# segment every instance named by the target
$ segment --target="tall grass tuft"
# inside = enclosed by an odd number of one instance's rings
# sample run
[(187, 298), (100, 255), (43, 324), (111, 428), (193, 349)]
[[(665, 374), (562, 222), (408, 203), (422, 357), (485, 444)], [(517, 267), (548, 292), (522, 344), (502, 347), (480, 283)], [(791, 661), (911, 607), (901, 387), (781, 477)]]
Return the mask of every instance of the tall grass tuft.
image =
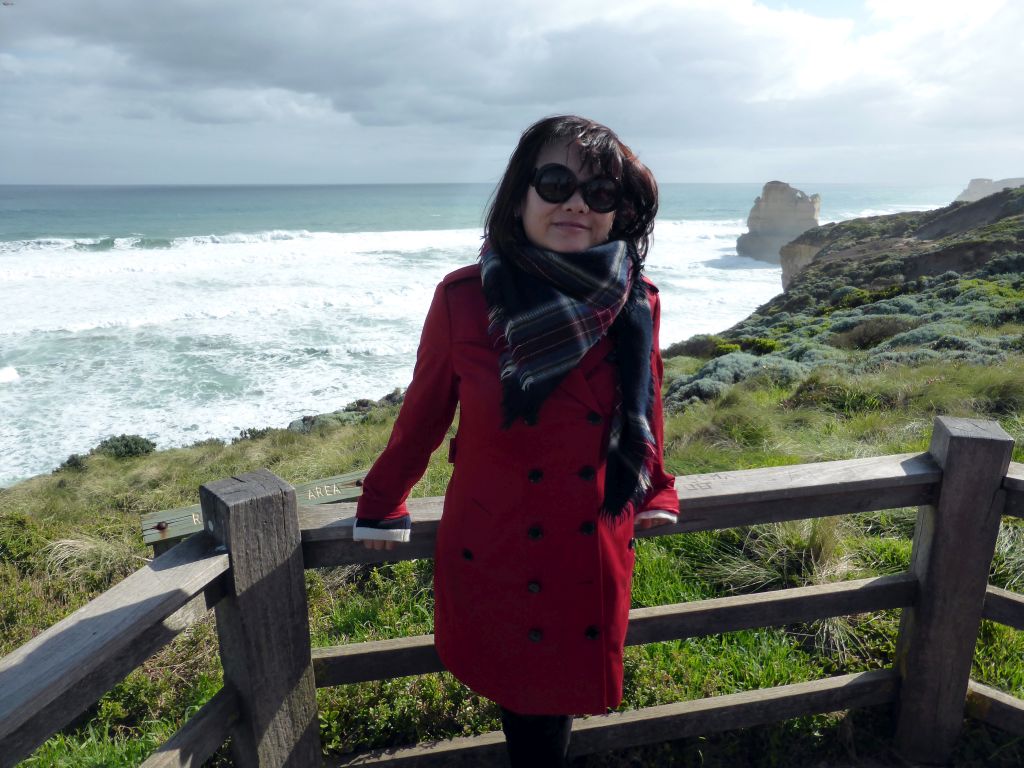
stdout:
[(135, 544), (125, 540), (113, 540), (85, 534), (77, 538), (61, 539), (48, 544), (45, 549), (48, 573), (83, 582), (93, 589), (105, 589), (139, 568), (147, 561), (140, 555)]

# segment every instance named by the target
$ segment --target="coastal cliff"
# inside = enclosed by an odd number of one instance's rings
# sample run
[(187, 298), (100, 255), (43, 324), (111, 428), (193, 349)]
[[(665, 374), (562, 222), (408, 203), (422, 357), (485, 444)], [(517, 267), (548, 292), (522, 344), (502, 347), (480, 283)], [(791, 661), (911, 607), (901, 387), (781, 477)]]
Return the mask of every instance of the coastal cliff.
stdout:
[(788, 290), (798, 275), (813, 262), (862, 261), (886, 255), (890, 259), (908, 259), (907, 276), (914, 277), (938, 273), (949, 269), (960, 271), (976, 268), (1005, 247), (1009, 241), (999, 234), (1005, 227), (972, 235), (972, 231), (994, 226), (999, 222), (1020, 215), (1022, 203), (1021, 189), (1008, 189), (971, 203), (954, 203), (946, 207), (929, 211), (863, 218), (829, 224), (808, 231), (783, 247), (780, 254), (783, 288)]
[(825, 367), (850, 375), (876, 371), (888, 366), (954, 362), (986, 366), (1022, 359), (1024, 340), (1024, 189), (1011, 189), (972, 203), (955, 203), (937, 210), (856, 219), (822, 226), (807, 232), (784, 249), (784, 270), (789, 263), (787, 289), (738, 324), (716, 336), (698, 336), (670, 347), (665, 354), (694, 356), (709, 360), (698, 371), (672, 382), (666, 393), (666, 406), (677, 409), (722, 396), (735, 383), (751, 377), (767, 377), (787, 386), (806, 381), (815, 370)]
[(1024, 187), (1024, 178), (1008, 178), (997, 180), (985, 178), (976, 178), (970, 180), (967, 188), (956, 198), (954, 202), (971, 202), (979, 200), (989, 195), (1011, 188)]

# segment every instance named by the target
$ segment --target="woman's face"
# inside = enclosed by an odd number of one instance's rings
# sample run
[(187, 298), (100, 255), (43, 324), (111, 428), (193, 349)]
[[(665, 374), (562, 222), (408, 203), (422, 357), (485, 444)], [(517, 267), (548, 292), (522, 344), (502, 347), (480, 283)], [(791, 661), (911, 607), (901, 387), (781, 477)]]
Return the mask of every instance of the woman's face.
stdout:
[[(521, 217), (526, 236), (534, 246), (561, 253), (579, 252), (607, 241), (614, 221), (615, 212), (599, 213), (592, 211), (585, 203), (578, 188), (569, 199), (561, 203), (550, 203), (543, 200), (531, 185), (527, 190), (521, 208)], [(550, 163), (563, 164), (573, 171), (581, 184), (595, 176), (593, 169), (582, 167), (578, 146), (573, 143), (559, 141), (546, 144), (539, 153), (534, 164), (535, 169)]]

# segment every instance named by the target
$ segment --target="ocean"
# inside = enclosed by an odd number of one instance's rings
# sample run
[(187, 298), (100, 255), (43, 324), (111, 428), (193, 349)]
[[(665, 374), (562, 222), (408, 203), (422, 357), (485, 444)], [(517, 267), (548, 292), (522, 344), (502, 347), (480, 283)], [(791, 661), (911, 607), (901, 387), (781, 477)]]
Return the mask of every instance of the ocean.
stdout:
[[(378, 398), (410, 380), (421, 323), (435, 285), (447, 272), (476, 259), (490, 184), (342, 186), (50, 187), (0, 186), (0, 487), (54, 468), (71, 454), (85, 452), (109, 435), (139, 433), (166, 449), (210, 438), (231, 438), (247, 427), (284, 426), (301, 415), (333, 411), (360, 397)], [(665, 184), (647, 272), (662, 292), (662, 347), (692, 335), (724, 330), (781, 291), (780, 268), (737, 256), (735, 245), (760, 184)], [(797, 188), (822, 195), (821, 222), (946, 205), (961, 191), (953, 187), (886, 187), (796, 183)]]

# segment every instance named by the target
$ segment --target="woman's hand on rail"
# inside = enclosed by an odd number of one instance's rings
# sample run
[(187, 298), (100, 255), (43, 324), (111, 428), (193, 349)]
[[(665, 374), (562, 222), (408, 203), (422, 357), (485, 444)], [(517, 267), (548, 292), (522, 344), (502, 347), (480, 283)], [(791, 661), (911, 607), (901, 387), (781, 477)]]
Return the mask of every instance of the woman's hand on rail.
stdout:
[(377, 540), (364, 540), (363, 543), (365, 548), (373, 550), (391, 550), (395, 548), (395, 541)]

